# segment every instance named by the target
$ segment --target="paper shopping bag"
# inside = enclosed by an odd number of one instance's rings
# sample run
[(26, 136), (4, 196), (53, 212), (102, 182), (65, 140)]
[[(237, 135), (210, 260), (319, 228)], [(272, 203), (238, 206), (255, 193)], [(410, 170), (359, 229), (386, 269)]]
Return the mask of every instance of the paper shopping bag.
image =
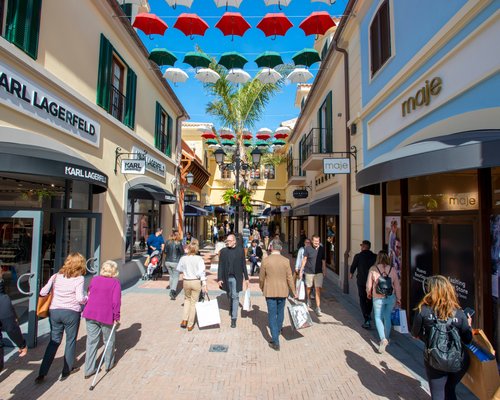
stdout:
[(312, 320), (306, 305), (307, 304), (296, 302), (289, 301), (288, 308), (292, 325), (296, 330), (306, 328), (312, 326)]
[(196, 310), (196, 315), (199, 328), (220, 324), (221, 323), (219, 308), (218, 304), (217, 299), (209, 300), (207, 295), (207, 299), (201, 302), (197, 302), (195, 306)]
[(305, 288), (304, 281), (300, 279), (300, 280), (297, 281), (296, 288), (297, 293), (299, 301), (300, 300), (305, 300)]
[(406, 310), (397, 308), (392, 311), (391, 316), (391, 320), (394, 330), (401, 333), (406, 334), (410, 333), (409, 332), (408, 325), (406, 314)]
[(251, 290), (247, 289), (244, 294), (243, 310), (246, 311), (251, 311), (251, 302), (250, 291)]

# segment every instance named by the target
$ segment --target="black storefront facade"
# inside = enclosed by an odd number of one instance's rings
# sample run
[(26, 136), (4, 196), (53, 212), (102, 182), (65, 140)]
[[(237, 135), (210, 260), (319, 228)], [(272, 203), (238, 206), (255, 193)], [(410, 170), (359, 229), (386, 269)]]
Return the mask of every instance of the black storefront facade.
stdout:
[(455, 288), (462, 307), (470, 307), (476, 310), (474, 325), (483, 329), (499, 349), (498, 326), (498, 267), (500, 263), (500, 156), (500, 130), (479, 130), (463, 132), (427, 139), (395, 149), (376, 159), (357, 174), (356, 181), (357, 190), (363, 193), (381, 196), (382, 210), (383, 242), (390, 252), (397, 255), (403, 292), (403, 306), (411, 312), (423, 295), (423, 283), (428, 276), (440, 274), (449, 278)]

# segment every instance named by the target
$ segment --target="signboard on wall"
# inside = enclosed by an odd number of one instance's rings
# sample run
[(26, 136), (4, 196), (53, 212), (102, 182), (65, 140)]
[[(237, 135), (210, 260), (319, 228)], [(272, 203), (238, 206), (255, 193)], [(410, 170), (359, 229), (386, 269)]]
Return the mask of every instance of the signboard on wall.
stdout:
[(351, 172), (350, 163), (350, 158), (325, 158), (323, 161), (323, 174), (348, 174)]
[(146, 163), (145, 160), (131, 159), (124, 159), (126, 160), (122, 160), (121, 168), (121, 172), (124, 174), (136, 174), (141, 175), (145, 174), (146, 167)]
[(307, 198), (308, 196), (308, 191), (304, 189), (296, 189), (298, 190), (294, 190), (292, 194), (294, 198), (299, 199)]
[(165, 176), (166, 167), (164, 163), (160, 161), (156, 158), (150, 155), (146, 152), (134, 146), (132, 149), (132, 153), (134, 153), (136, 159), (145, 160), (146, 165), (145, 169), (153, 173), (162, 177), (166, 177)]

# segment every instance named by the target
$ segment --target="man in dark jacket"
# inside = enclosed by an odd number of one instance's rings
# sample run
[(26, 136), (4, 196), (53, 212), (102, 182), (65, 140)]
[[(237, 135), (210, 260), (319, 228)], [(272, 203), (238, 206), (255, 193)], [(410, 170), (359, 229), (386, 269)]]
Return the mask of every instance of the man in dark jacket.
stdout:
[(245, 288), (248, 288), (248, 274), (246, 266), (246, 262), (243, 248), (237, 245), (235, 234), (229, 234), (226, 241), (226, 247), (221, 250), (219, 255), (218, 274), (218, 283), (222, 290), (226, 291), (230, 301), (231, 328), (236, 328), (236, 322), (238, 314), (239, 300), (239, 292), (243, 290), (243, 279), (245, 282)]
[(1, 267), (0, 270), (0, 373), (4, 367), (4, 353), (2, 337), (2, 331), (5, 331), (9, 337), (19, 348), (19, 356), (24, 357), (27, 353), (27, 346), (18, 324), (16, 315), (9, 296), (5, 292)]
[(251, 276), (253, 276), (255, 272), (256, 269), (258, 269), (258, 262), (262, 260), (263, 254), (262, 248), (258, 245), (258, 241), (253, 239), (251, 248), (247, 251), (249, 251), (249, 259), (251, 263)]
[(361, 252), (355, 255), (350, 270), (350, 279), (352, 279), (354, 273), (357, 269), (357, 282), (360, 307), (365, 321), (362, 326), (363, 328), (368, 329), (370, 328), (371, 315), (373, 306), (372, 300), (367, 298), (366, 283), (369, 269), (376, 263), (376, 254), (371, 251), (371, 242), (367, 240), (363, 240), (361, 244)]

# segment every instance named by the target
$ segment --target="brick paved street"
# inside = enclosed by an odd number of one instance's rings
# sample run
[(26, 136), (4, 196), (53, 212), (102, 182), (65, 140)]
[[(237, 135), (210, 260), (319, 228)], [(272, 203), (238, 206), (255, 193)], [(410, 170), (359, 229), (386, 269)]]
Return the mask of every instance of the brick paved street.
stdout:
[[(267, 316), (265, 302), (257, 288), (257, 278), (252, 278), (253, 310), (239, 318), (237, 329), (231, 329), (226, 297), (216, 289), (214, 274), (210, 274), (209, 286), (212, 295), (218, 296), (222, 319), (222, 327), (188, 332), (179, 328), (182, 310), (183, 296), (172, 302), (166, 294), (167, 278), (161, 281), (140, 283), (123, 295), (122, 324), (117, 335), (117, 366), (106, 375), (102, 374), (94, 392), (88, 390), (91, 380), (83, 380), (83, 369), (61, 382), (57, 380), (62, 367), (62, 346), (45, 382), (39, 386), (33, 385), (47, 341), (44, 337), (37, 348), (30, 351), (25, 360), (14, 357), (7, 363), (6, 369), (0, 376), (0, 399), (93, 399), (172, 399), (369, 399), (379, 398), (398, 399), (425, 399), (429, 397), (420, 384), (400, 362), (388, 353), (380, 355), (375, 352), (373, 331), (358, 330), (359, 322), (333, 297), (327, 293), (323, 302), (324, 316), (319, 319), (313, 316), (314, 326), (298, 332), (292, 331), (286, 316), (280, 353), (268, 348)], [(84, 366), (85, 324), (82, 320), (77, 347), (77, 366)], [(223, 344), (229, 346), (227, 353), (212, 353), (208, 351), (211, 344)]]

